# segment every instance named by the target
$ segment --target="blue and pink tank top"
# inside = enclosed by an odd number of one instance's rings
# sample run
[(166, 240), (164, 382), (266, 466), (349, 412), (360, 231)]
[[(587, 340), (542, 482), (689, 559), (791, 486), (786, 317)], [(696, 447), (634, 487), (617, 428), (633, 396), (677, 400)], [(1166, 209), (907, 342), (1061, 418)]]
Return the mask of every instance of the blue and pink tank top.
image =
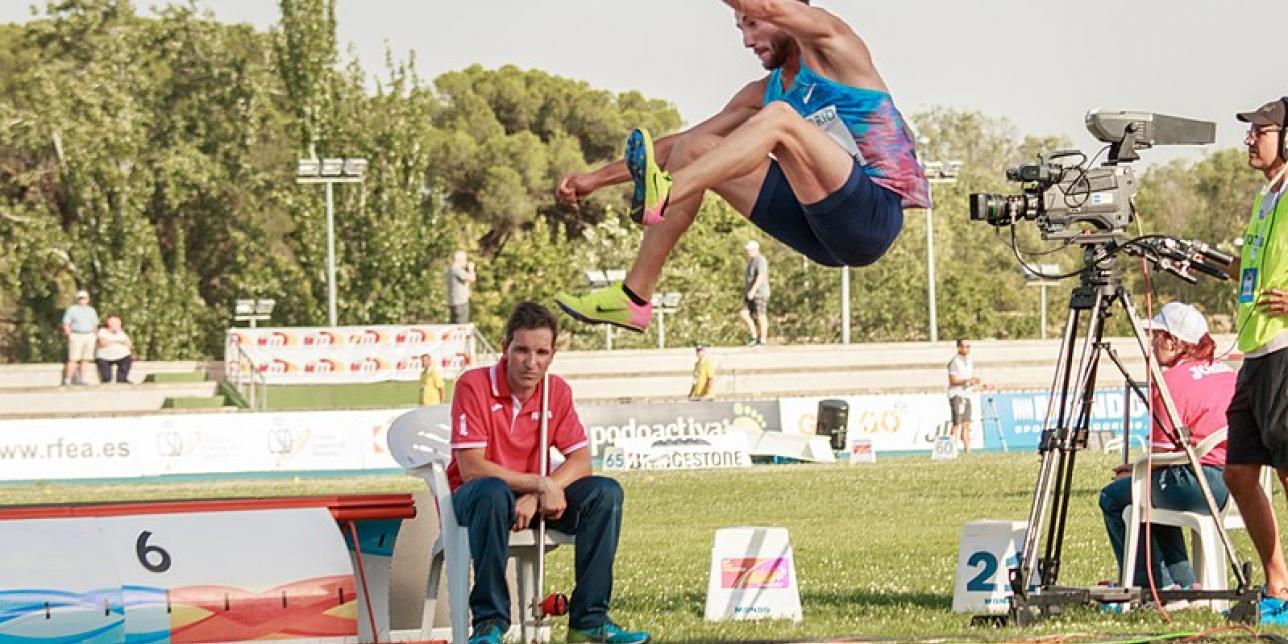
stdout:
[(930, 208), (931, 204), (929, 185), (922, 167), (917, 159), (914, 142), (903, 118), (895, 106), (889, 93), (877, 90), (851, 87), (823, 77), (807, 67), (802, 59), (793, 87), (784, 89), (780, 69), (772, 71), (764, 98), (765, 106), (774, 101), (784, 101), (800, 114), (828, 133), (857, 160), (865, 173), (878, 185), (899, 195), (903, 208)]

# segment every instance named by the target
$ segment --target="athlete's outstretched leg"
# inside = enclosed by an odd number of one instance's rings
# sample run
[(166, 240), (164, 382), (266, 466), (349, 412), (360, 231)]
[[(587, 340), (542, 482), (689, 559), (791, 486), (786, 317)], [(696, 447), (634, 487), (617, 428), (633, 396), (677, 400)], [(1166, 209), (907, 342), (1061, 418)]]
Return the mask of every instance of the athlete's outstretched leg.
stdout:
[[(651, 305), (648, 304), (669, 254), (693, 222), (704, 194), (698, 193), (685, 198), (672, 201), (665, 221), (646, 228), (640, 248), (624, 282), (624, 289), (617, 285), (599, 289), (581, 297), (561, 293), (555, 301), (565, 312), (585, 322), (606, 323), (636, 331), (644, 331), (651, 318)], [(747, 175), (728, 180), (713, 189), (743, 215), (752, 211), (769, 166), (768, 159), (762, 159), (762, 165)], [(673, 169), (679, 169), (699, 158), (722, 142), (722, 137), (710, 134), (694, 135), (682, 138), (670, 154), (668, 166)]]
[[(854, 159), (827, 134), (803, 118), (787, 103), (775, 102), (767, 106), (706, 153), (681, 168), (673, 170), (669, 179), (649, 177), (643, 180), (650, 185), (661, 182), (663, 194), (657, 198), (657, 203), (645, 204), (643, 218), (645, 224), (660, 222), (669, 210), (668, 200), (676, 203), (737, 177), (744, 176), (762, 166), (771, 152), (777, 160), (797, 199), (804, 204), (820, 202), (843, 187), (854, 170)], [(648, 163), (636, 163), (636, 167), (647, 168)]]

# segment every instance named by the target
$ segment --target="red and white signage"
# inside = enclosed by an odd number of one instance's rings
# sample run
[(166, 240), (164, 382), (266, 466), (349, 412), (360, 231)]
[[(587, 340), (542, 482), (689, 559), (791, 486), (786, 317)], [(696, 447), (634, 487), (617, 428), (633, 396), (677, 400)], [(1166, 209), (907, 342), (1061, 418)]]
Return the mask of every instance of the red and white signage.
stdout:
[(226, 336), (225, 362), (229, 377), (236, 378), (244, 370), (253, 369), (263, 376), (269, 384), (341, 383), (416, 380), (424, 368), (422, 356), (429, 354), (445, 377), (454, 377), (475, 363), (474, 326), (466, 325), (390, 325), (316, 328), (312, 327), (237, 329), (229, 329)]

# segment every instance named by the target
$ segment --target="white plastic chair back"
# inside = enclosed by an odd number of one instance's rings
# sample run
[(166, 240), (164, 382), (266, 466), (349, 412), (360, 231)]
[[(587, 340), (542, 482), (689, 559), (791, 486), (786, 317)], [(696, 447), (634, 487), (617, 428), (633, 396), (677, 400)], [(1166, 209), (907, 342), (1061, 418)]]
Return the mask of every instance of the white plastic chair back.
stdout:
[[(1151, 524), (1180, 527), (1191, 532), (1192, 552), (1191, 563), (1204, 590), (1223, 590), (1228, 588), (1226, 560), (1216, 520), (1206, 512), (1192, 512), (1149, 508), (1148, 517)], [(1150, 485), (1151, 479), (1146, 459), (1142, 458), (1135, 463), (1132, 473), (1132, 504), (1122, 512), (1127, 530), (1121, 579), (1124, 588), (1136, 585), (1135, 563), (1143, 532), (1141, 524), (1145, 517), (1142, 501), (1145, 495), (1145, 486)], [(1244, 523), (1232, 495), (1222, 509), (1219, 519), (1224, 530), (1244, 529)], [(1196, 455), (1200, 460), (1227, 438), (1227, 430), (1223, 428), (1205, 438), (1194, 447)], [(1153, 465), (1188, 465), (1188, 460), (1182, 451), (1175, 454), (1153, 455)], [(1268, 497), (1271, 492), (1272, 478), (1270, 468), (1263, 468), (1261, 480)], [(1229, 602), (1215, 600), (1210, 604), (1213, 610), (1224, 610)]]
[[(407, 473), (425, 480), (435, 500), (440, 520), (440, 535), (433, 548), (427, 584), (427, 594), (422, 616), (421, 638), (427, 640), (432, 639), (432, 629), (436, 612), (438, 587), (443, 567), (447, 572), (447, 588), (453, 644), (466, 644), (469, 630), (470, 555), (468, 530), (458, 522), (451, 499), (451, 490), (445, 471), (452, 458), (450, 416), (445, 417), (440, 409), (421, 407), (406, 413), (394, 420), (388, 432), (388, 444), (391, 454)], [(516, 561), (518, 611), (512, 615), (511, 637), (517, 636), (523, 642), (545, 642), (549, 640), (549, 627), (533, 627), (528, 611), (536, 593), (535, 553), (537, 544), (534, 530), (524, 530), (510, 535), (510, 554)], [(547, 530), (545, 546), (548, 551), (562, 544), (574, 544), (574, 536), (553, 530)]]

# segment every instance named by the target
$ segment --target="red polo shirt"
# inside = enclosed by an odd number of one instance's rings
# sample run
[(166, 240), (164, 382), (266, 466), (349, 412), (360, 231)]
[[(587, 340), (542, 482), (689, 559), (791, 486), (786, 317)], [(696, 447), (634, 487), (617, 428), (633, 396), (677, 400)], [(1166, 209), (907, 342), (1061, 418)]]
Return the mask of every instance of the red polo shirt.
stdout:
[[(463, 484), (455, 451), (461, 449), (484, 449), (486, 460), (520, 473), (537, 473), (539, 469), (540, 408), (542, 395), (541, 384), (526, 402), (520, 401), (511, 393), (504, 374), (506, 362), (503, 357), (496, 365), (470, 370), (461, 375), (456, 382), (451, 407), (453, 458), (447, 469), (449, 484), (454, 491)], [(573, 405), (571, 388), (561, 377), (550, 375), (548, 444), (566, 455), (589, 446), (585, 431)]]

